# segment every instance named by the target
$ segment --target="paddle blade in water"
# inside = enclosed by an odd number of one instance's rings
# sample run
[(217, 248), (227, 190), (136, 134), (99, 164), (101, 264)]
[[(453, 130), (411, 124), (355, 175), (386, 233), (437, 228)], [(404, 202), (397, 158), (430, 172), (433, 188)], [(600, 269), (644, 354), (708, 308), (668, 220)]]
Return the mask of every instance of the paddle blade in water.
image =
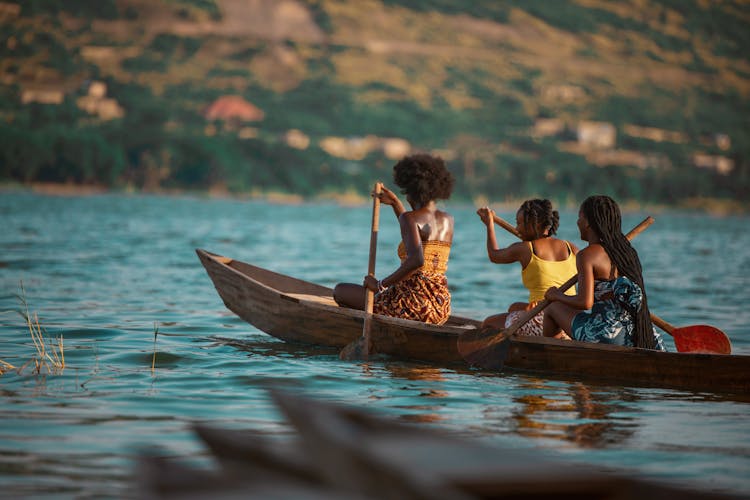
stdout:
[(509, 337), (506, 337), (503, 333), (493, 329), (477, 329), (459, 334), (457, 342), (457, 349), (464, 360), (470, 365), (488, 369), (500, 370), (503, 366), (508, 350), (510, 343)]
[(364, 337), (359, 337), (359, 338), (351, 342), (340, 351), (339, 356), (340, 359), (346, 361), (352, 361), (356, 360), (367, 359), (371, 349), (367, 349), (368, 346)]
[(729, 339), (726, 334), (717, 328), (709, 325), (694, 325), (690, 326), (676, 328), (671, 332), (678, 352), (702, 353), (721, 354), (731, 354), (731, 344)]

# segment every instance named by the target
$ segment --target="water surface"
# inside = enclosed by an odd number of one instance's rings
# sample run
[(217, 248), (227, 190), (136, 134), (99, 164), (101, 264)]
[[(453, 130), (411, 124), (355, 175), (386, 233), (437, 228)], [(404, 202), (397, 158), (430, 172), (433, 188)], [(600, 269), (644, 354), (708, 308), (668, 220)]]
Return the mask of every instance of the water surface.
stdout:
[[(502, 446), (537, 449), (551, 456), (707, 490), (750, 494), (750, 403), (714, 394), (612, 385), (507, 373), (498, 374), (382, 359), (367, 365), (339, 361), (335, 350), (283, 344), (226, 311), (193, 250), (198, 247), (328, 286), (340, 281), (360, 281), (367, 268), (370, 208), (317, 204), (287, 206), (248, 201), (185, 197), (109, 195), (85, 197), (56, 197), (4, 192), (0, 196), (0, 359), (21, 367), (35, 352), (24, 319), (17, 313), (22, 282), (29, 307), (49, 334), (64, 336), (66, 369), (60, 374), (38, 376), (28, 366), (20, 375), (11, 371), (0, 377), (0, 488), (6, 496), (129, 497), (132, 493), (134, 459), (143, 449), (199, 461), (207, 452), (189, 430), (195, 421), (277, 435), (291, 432), (264, 390), (269, 383), (316, 398), (358, 406), (419, 426), (429, 426)], [(747, 218), (668, 213), (655, 214), (657, 222), (634, 242), (642, 258), (652, 310), (676, 326), (703, 323), (719, 326), (731, 337), (735, 353), (750, 354), (750, 291), (750, 237)], [(493, 265), (485, 257), (484, 228), (471, 207), (447, 205), (456, 218), (456, 232), (448, 274), (456, 314), (481, 318), (525, 297), (517, 265)], [(397, 267), (398, 226), (389, 210), (382, 211), (377, 264), (378, 276)], [(574, 212), (562, 213), (561, 236), (578, 241)], [(630, 229), (648, 214), (625, 215), (624, 225)], [(501, 245), (514, 241), (511, 236), (498, 230)], [(499, 214), (512, 221), (513, 213)]]

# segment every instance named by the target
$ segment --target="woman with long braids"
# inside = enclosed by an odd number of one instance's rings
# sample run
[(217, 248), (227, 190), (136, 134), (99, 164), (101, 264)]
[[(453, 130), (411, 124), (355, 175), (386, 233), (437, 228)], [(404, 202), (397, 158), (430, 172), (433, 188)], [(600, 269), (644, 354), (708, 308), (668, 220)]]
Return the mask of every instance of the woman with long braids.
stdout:
[(577, 222), (581, 237), (589, 245), (578, 253), (577, 261), (578, 277), (578, 292), (572, 296), (563, 294), (556, 288), (550, 288), (544, 297), (552, 302), (546, 309), (543, 326), (544, 336), (557, 336), (562, 330), (575, 340), (604, 343), (660, 350), (665, 350), (661, 340), (651, 323), (641, 265), (638, 255), (621, 230), (621, 212), (616, 202), (611, 197), (599, 195), (587, 198), (581, 205)]
[[(486, 243), (489, 260), (494, 263), (504, 264), (519, 262), (522, 268), (521, 275), (523, 283), (529, 292), (528, 302), (517, 302), (510, 305), (507, 312), (490, 316), (483, 321), (483, 328), (500, 329), (509, 326), (527, 310), (534, 307), (538, 301), (542, 300), (547, 289), (553, 286), (559, 286), (576, 274), (576, 254), (579, 250), (573, 243), (554, 237), (559, 226), (559, 215), (548, 199), (530, 199), (523, 202), (516, 214), (516, 229), (521, 237), (522, 242), (516, 242), (505, 248), (498, 248), (494, 226), (494, 211), (486, 207), (480, 208), (477, 213), (487, 229)], [(518, 334), (542, 336), (544, 310), (519, 329)]]

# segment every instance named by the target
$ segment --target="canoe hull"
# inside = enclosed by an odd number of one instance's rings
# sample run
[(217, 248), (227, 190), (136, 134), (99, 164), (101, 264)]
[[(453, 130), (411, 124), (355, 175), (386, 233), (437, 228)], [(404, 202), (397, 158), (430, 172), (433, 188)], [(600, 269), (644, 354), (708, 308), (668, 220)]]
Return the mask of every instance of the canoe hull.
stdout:
[[(617, 381), (632, 385), (678, 388), (715, 392), (750, 394), (750, 356), (660, 352), (642, 349), (535, 337), (513, 337), (504, 366), (513, 370), (544, 373), (573, 378), (602, 381)], [(333, 302), (331, 289), (197, 249), (200, 259), (226, 307), (244, 320), (266, 333), (284, 341), (342, 348), (361, 335), (365, 315), (363, 311), (340, 307)], [(480, 324), (476, 320), (454, 316), (444, 325), (430, 325), (419, 322), (374, 315), (371, 334), (375, 352), (401, 358), (440, 364), (466, 364), (457, 350), (457, 338), (462, 333), (472, 331)]]

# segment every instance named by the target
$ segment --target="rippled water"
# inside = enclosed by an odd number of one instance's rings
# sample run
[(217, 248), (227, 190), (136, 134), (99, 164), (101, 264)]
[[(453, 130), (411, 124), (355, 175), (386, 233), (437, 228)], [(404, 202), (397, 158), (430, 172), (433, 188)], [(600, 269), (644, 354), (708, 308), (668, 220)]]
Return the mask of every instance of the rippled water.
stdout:
[[(135, 456), (144, 449), (199, 460), (207, 453), (190, 432), (190, 423), (201, 422), (279, 435), (291, 432), (263, 389), (270, 383), (317, 398), (356, 405), (421, 426), (434, 426), (499, 445), (540, 449), (550, 455), (708, 490), (750, 494), (750, 403), (713, 394), (595, 384), (506, 373), (496, 374), (387, 360), (366, 365), (339, 361), (335, 350), (287, 345), (266, 335), (226, 311), (194, 252), (196, 246), (329, 286), (339, 281), (358, 281), (367, 269), (370, 206), (348, 208), (322, 204), (287, 206), (251, 201), (116, 195), (84, 197), (49, 197), (26, 193), (3, 192), (0, 203), (0, 360), (21, 367), (35, 352), (24, 319), (17, 313), (22, 281), (29, 308), (49, 334), (63, 336), (66, 367), (61, 374), (38, 376), (29, 365), (20, 375), (11, 370), (0, 377), (0, 494), (13, 496), (124, 497), (132, 495)], [(705, 323), (719, 326), (731, 337), (735, 353), (750, 354), (750, 278), (750, 236), (747, 218), (655, 213), (657, 222), (634, 242), (643, 260), (652, 310), (675, 325)], [(484, 229), (471, 207), (447, 205), (456, 217), (456, 233), (448, 274), (457, 314), (481, 318), (525, 297), (518, 267), (489, 264), (484, 249)], [(382, 271), (396, 267), (397, 226), (389, 211), (382, 212), (377, 270)], [(561, 236), (577, 240), (574, 212), (562, 214)], [(646, 215), (626, 214), (624, 226), (632, 227)], [(499, 233), (503, 245), (513, 241), (509, 235)], [(154, 350), (154, 328), (159, 332)]]

